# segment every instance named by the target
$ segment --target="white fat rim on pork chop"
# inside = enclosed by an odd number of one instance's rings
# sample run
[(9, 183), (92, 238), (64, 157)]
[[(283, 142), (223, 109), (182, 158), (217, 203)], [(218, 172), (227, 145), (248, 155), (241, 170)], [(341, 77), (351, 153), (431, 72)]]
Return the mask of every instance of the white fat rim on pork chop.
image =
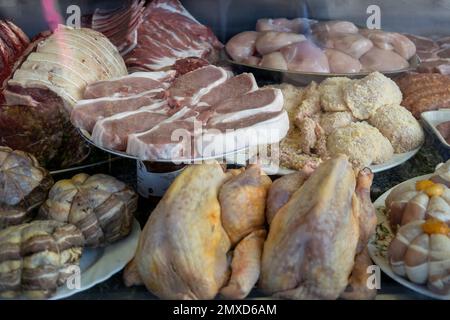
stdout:
[(264, 112), (268, 113), (282, 111), (284, 102), (283, 95), (280, 89), (260, 89), (263, 90), (270, 90), (275, 92), (275, 97), (273, 101), (265, 106), (248, 109), (243, 110), (225, 114), (219, 114), (212, 117), (210, 121), (211, 124), (214, 125), (221, 123), (233, 122), (245, 118)]
[(214, 131), (211, 135), (208, 131), (204, 132), (202, 136), (196, 138), (196, 147), (202, 157), (209, 157), (215, 155), (220, 155), (225, 154), (245, 148), (252, 147), (259, 145), (269, 145), (278, 142), (285, 137), (289, 129), (289, 118), (287, 113), (284, 109), (280, 114), (273, 118), (254, 124), (249, 127), (239, 128), (235, 130), (222, 132), (220, 133)]

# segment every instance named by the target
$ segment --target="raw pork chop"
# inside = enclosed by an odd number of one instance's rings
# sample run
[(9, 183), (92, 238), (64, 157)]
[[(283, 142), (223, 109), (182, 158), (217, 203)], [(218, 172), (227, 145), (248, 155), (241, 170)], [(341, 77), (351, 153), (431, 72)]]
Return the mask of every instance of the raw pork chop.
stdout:
[(126, 76), (104, 81), (100, 81), (87, 86), (84, 92), (84, 99), (94, 99), (102, 97), (124, 97), (138, 94), (146, 91), (157, 90), (163, 91), (163, 90), (168, 88), (175, 75), (175, 71), (170, 71), (168, 72), (136, 72)]
[(201, 98), (215, 87), (223, 83), (227, 80), (228, 76), (227, 72), (222, 68), (221, 68), (210, 65), (190, 72), (177, 78), (167, 92), (169, 99), (169, 104), (173, 106), (185, 106), (197, 104)]
[(126, 151), (128, 136), (131, 134), (147, 131), (151, 129), (168, 118), (167, 115), (155, 112), (150, 108), (143, 107), (139, 110), (135, 111), (120, 113), (108, 118), (98, 121), (93, 129), (92, 140), (97, 144), (106, 148), (122, 151)]
[(97, 99), (83, 100), (78, 102), (71, 114), (71, 121), (74, 126), (85, 130), (91, 132), (94, 127), (96, 122), (107, 117), (109, 117), (119, 113), (125, 112), (134, 111), (142, 107), (151, 105), (155, 111), (158, 110), (164, 111), (167, 104), (165, 100), (157, 100), (152, 92), (149, 94), (144, 94), (122, 98), (113, 98), (109, 97)]
[(243, 73), (228, 80), (218, 86), (214, 88), (208, 93), (201, 98), (200, 103), (205, 103), (209, 105), (216, 105), (221, 102), (225, 100), (237, 97), (248, 92), (255, 91), (258, 87), (256, 81), (252, 73)]

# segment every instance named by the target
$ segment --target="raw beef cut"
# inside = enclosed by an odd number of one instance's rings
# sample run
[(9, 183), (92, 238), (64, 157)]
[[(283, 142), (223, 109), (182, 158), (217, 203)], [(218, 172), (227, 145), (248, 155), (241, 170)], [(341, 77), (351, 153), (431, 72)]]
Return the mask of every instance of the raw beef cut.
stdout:
[[(72, 122), (75, 126), (92, 132), (92, 141), (102, 147), (122, 151), (144, 160), (187, 160), (196, 157), (206, 157), (222, 154), (258, 144), (270, 144), (280, 141), (286, 134), (289, 128), (289, 122), (287, 114), (283, 107), (284, 100), (280, 89), (268, 88), (259, 89), (252, 74), (245, 73), (229, 78), (229, 74), (225, 69), (213, 66), (206, 66), (187, 73), (177, 78), (156, 97), (146, 96), (147, 88), (145, 81), (156, 78), (165, 79), (160, 72), (139, 73), (138, 77), (128, 76), (91, 85), (95, 92), (103, 92), (110, 96), (80, 101), (75, 107), (72, 113)], [(114, 91), (107, 91), (111, 82), (117, 87), (126, 87), (126, 91), (135, 95), (125, 97), (116, 97)], [(135, 104), (139, 94), (149, 99), (148, 105)]]
[(30, 42), (28, 38), (21, 29), (16, 26), (10, 21), (0, 20), (0, 103), (4, 102), (3, 91), (7, 81), (15, 70), (16, 64), (21, 57), (21, 56), (25, 51)]
[(147, 71), (160, 70), (172, 66), (178, 59), (192, 57), (196, 57), (214, 59), (222, 45), (209, 28), (199, 23), (181, 4), (178, 0), (154, 0), (147, 7), (143, 15), (143, 21), (137, 31), (137, 45), (130, 53), (125, 56), (125, 61), (129, 69)]

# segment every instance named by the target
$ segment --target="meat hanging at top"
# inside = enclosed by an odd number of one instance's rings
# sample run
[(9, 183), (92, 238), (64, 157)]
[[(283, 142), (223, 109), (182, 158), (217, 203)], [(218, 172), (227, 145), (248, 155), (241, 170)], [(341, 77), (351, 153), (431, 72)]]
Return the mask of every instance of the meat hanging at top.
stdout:
[(218, 59), (218, 52), (222, 45), (213, 33), (211, 29), (198, 22), (181, 4), (178, 0), (155, 0), (148, 5), (143, 15), (143, 21), (137, 31), (137, 44), (135, 48), (125, 56), (125, 61), (130, 71), (153, 71), (165, 69), (173, 65), (179, 59), (194, 57), (204, 58), (212, 62)]

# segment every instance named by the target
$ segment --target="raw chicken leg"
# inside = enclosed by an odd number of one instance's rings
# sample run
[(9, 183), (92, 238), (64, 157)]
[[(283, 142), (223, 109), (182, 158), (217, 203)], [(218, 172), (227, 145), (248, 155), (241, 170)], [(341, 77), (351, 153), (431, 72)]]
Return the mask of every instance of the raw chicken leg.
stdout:
[(252, 231), (262, 227), (265, 221), (265, 202), (268, 191), (272, 182), (270, 178), (262, 172), (260, 167), (256, 165), (251, 165), (245, 171), (238, 175), (233, 177), (224, 184), (220, 190), (219, 199), (222, 211), (222, 224), (230, 239), (233, 246)]
[(229, 299), (242, 299), (246, 297), (253, 288), (259, 278), (260, 273), (261, 257), (264, 241), (266, 237), (266, 232), (264, 229), (260, 229), (251, 233), (240, 242), (235, 249), (233, 254), (232, 269), (231, 277), (227, 286), (221, 289), (220, 293), (225, 297)]

